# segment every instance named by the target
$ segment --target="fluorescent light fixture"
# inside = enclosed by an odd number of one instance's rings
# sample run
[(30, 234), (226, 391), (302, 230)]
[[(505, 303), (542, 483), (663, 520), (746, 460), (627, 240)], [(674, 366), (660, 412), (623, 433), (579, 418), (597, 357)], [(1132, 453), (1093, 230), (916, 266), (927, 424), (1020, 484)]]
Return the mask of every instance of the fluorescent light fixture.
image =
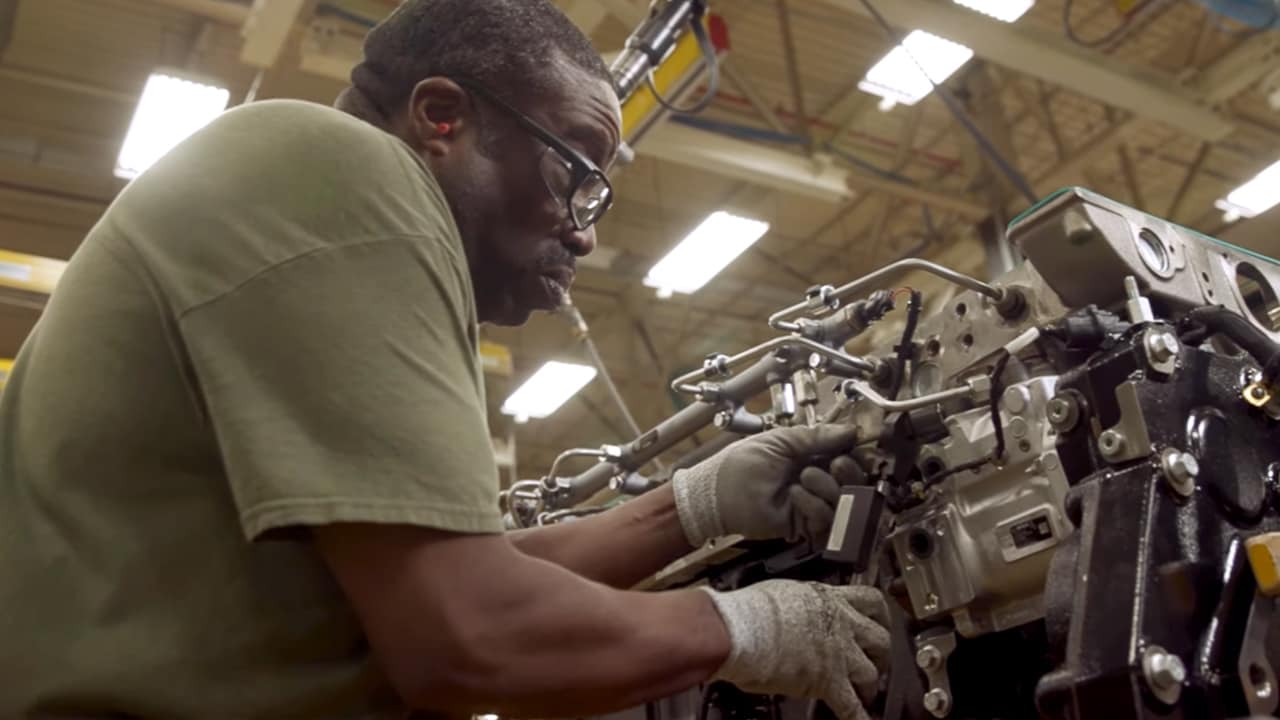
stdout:
[(1216, 206), (1224, 211), (1230, 221), (1242, 218), (1253, 218), (1280, 204), (1280, 160), (1262, 171), (1258, 175), (1235, 190), (1225, 198), (1217, 201)]
[(157, 71), (147, 81), (116, 164), (115, 176), (126, 179), (134, 179), (182, 141), (209, 123), (226, 109), (230, 95), (227, 89), (209, 85)]
[(953, 2), (1006, 23), (1013, 23), (1022, 17), (1034, 4), (1036, 0), (953, 0)]
[(693, 293), (704, 285), (764, 235), (770, 227), (768, 223), (737, 216), (721, 210), (713, 213), (650, 270), (644, 281), (645, 285), (658, 289), (660, 297), (669, 297), (671, 292)]
[(501, 409), (501, 413), (514, 416), (517, 422), (524, 422), (531, 418), (544, 418), (552, 414), (593, 379), (597, 373), (595, 367), (555, 361), (548, 361), (505, 401)]
[(942, 83), (967, 62), (975, 53), (968, 47), (920, 30), (915, 30), (877, 64), (870, 69), (858, 86), (862, 91), (906, 105), (914, 105), (932, 92), (934, 84)]

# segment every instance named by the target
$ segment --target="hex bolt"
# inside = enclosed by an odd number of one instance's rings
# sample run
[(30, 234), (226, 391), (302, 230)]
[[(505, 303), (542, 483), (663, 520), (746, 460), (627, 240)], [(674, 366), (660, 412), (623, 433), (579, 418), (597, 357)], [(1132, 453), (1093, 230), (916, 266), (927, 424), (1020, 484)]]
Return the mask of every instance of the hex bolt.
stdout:
[(1157, 332), (1149, 334), (1146, 339), (1146, 348), (1152, 363), (1163, 363), (1175, 357), (1180, 349), (1177, 339), (1171, 333), (1167, 332)]
[(1078, 420), (1079, 412), (1079, 407), (1075, 400), (1069, 395), (1059, 395), (1049, 400), (1046, 406), (1046, 414), (1051, 425), (1059, 432), (1067, 432), (1074, 428)]
[(1003, 400), (1005, 408), (1011, 413), (1015, 415), (1022, 414), (1026, 409), (1030, 399), (1028, 390), (1024, 387), (1016, 386), (1007, 389), (1004, 393)]
[(919, 668), (926, 671), (934, 670), (940, 667), (943, 659), (940, 651), (933, 645), (925, 645), (919, 649), (916, 655), (916, 663)]
[(714, 416), (713, 421), (716, 428), (724, 429), (728, 427), (732, 420), (732, 413), (728, 411), (720, 411)]
[(924, 695), (923, 702), (924, 708), (932, 715), (937, 718), (942, 718), (947, 716), (951, 708), (951, 698), (949, 693), (945, 690), (941, 688), (933, 688)]
[(1102, 432), (1099, 436), (1098, 442), (1101, 453), (1104, 457), (1112, 458), (1122, 453), (1125, 446), (1125, 439), (1123, 435), (1116, 430), (1110, 429)]
[(1173, 491), (1183, 497), (1190, 497), (1195, 491), (1195, 481), (1199, 473), (1198, 461), (1193, 455), (1170, 447), (1161, 454), (1161, 464), (1164, 476)]
[(1142, 659), (1142, 670), (1148, 685), (1159, 699), (1168, 704), (1176, 703), (1180, 696), (1182, 685), (1186, 679), (1186, 669), (1181, 659), (1176, 655), (1168, 652), (1161, 647), (1152, 645), (1144, 651)]
[(1028, 434), (1029, 428), (1027, 421), (1020, 417), (1014, 417), (1009, 424), (1009, 431), (1011, 436), (1015, 438), (1023, 438)]

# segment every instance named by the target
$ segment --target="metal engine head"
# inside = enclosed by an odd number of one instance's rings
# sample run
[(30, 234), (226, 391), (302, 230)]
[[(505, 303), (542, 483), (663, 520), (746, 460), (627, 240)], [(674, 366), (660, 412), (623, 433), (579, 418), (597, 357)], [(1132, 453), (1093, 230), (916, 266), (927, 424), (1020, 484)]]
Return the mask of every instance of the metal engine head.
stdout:
[[(898, 562), (916, 618), (931, 619), (950, 613), (960, 634), (970, 637), (1011, 628), (1043, 617), (1042, 591), (1052, 548), (1072, 531), (1062, 506), (1069, 485), (1054, 446), (1056, 434), (1045, 420), (1047, 402), (1053, 397), (1056, 377), (1047, 375), (1007, 387), (1001, 399), (1001, 414), (1009, 443), (1005, 462), (997, 469), (961, 472), (941, 480), (928, 500), (896, 516), (894, 531), (887, 539)], [(947, 417), (948, 439), (922, 449), (922, 465), (927, 468), (957, 467), (989, 455), (995, 444), (995, 429), (988, 408), (979, 408)]]

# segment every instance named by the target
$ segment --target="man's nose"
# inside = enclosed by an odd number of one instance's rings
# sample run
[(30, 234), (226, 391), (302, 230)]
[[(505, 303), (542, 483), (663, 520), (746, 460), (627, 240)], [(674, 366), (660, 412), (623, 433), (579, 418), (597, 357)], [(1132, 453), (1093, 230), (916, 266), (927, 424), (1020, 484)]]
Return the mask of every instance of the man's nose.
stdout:
[(585, 257), (595, 250), (597, 243), (596, 228), (593, 226), (579, 232), (570, 224), (562, 235), (562, 241), (565, 247), (576, 257)]

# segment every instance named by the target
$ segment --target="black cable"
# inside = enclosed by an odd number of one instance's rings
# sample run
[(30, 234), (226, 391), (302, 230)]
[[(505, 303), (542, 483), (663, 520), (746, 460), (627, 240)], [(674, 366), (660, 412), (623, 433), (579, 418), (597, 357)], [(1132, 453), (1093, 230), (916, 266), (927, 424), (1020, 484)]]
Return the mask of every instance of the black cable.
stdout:
[(1003, 392), (1002, 375), (1012, 355), (1008, 350), (1002, 350), (1000, 358), (996, 361), (991, 374), (990, 407), (994, 433), (996, 437), (996, 445), (993, 455), (993, 459), (998, 461), (1004, 458), (1006, 449), (1002, 421), (998, 406)]
[(908, 363), (914, 357), (914, 335), (917, 327), (922, 305), (922, 292), (912, 289), (909, 294), (906, 322), (900, 343), (896, 348), (897, 371), (888, 395), (889, 399), (896, 399), (906, 376)]
[(1149, 5), (1151, 4), (1151, 0), (1146, 0), (1130, 11), (1118, 26), (1101, 37), (1088, 40), (1080, 38), (1076, 32), (1072, 22), (1072, 11), (1074, 4), (1074, 0), (1065, 0), (1063, 7), (1063, 17), (1062, 21), (1064, 33), (1073, 43), (1088, 48), (1096, 48), (1108, 45), (1120, 37), (1132, 25), (1133, 19)]
[(945, 469), (927, 477), (923, 481), (924, 488), (930, 487), (951, 476), (967, 470), (976, 469), (993, 461), (993, 459), (990, 455), (973, 461)]
[(700, 5), (691, 14), (691, 28), (698, 41), (700, 49), (708, 66), (708, 84), (707, 89), (699, 100), (686, 108), (677, 107), (669, 101), (659, 92), (654, 81), (654, 73), (657, 67), (651, 67), (646, 79), (648, 87), (658, 104), (664, 109), (675, 114), (697, 114), (709, 107), (719, 91), (720, 79), (720, 70), (714, 47), (703, 23), (704, 7)]
[(935, 82), (920, 62), (904, 43), (904, 36), (899, 35), (869, 0), (860, 0), (861, 4), (891, 38), (902, 47), (955, 118), (977, 142), (980, 148), (997, 167), (1014, 188), (1031, 204), (1037, 203), (1039, 199), (1024, 176), (1005, 158), (990, 140), (975, 124), (949, 90)]
[(989, 406), (996, 440), (996, 445), (991, 455), (937, 472), (923, 479), (924, 488), (928, 488), (949, 477), (964, 471), (979, 468), (986, 464), (1000, 461), (1005, 457), (1006, 446), (1002, 420), (999, 410), (999, 403), (1003, 388), (1001, 377), (1012, 355), (1008, 350), (1001, 349), (1001, 355), (993, 366), (990, 376), (991, 389)]
[(1274, 384), (1280, 374), (1280, 346), (1274, 342), (1262, 331), (1250, 324), (1244, 317), (1221, 306), (1201, 306), (1190, 311), (1183, 317), (1182, 324), (1188, 328), (1187, 336), (1197, 336), (1200, 326), (1210, 334), (1222, 334), (1250, 355), (1264, 370), (1262, 382), (1268, 385)]

